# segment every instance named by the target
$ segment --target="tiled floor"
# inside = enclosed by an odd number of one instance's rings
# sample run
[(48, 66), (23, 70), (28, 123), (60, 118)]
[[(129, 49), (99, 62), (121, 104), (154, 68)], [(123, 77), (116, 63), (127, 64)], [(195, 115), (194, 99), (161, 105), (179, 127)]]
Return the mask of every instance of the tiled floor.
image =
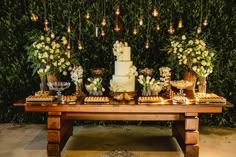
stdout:
[[(74, 127), (74, 135), (69, 140), (62, 153), (62, 157), (98, 157), (112, 150), (117, 149), (126, 150), (141, 157), (179, 157), (183, 156), (174, 138), (171, 137), (171, 128), (147, 126), (82, 126), (78, 127)], [(46, 126), (44, 125), (29, 124), (21, 126), (14, 126), (11, 124), (0, 124), (0, 157), (46, 157)], [(202, 127), (200, 130), (200, 157), (235, 157), (236, 151), (235, 147), (236, 143), (236, 129), (213, 127)]]

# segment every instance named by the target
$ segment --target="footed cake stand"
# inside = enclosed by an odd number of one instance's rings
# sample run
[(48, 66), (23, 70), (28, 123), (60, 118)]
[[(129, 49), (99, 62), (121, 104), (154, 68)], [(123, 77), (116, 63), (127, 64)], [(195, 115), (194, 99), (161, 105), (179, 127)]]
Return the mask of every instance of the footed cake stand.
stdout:
[(187, 99), (183, 90), (192, 85), (192, 82), (184, 80), (177, 80), (173, 81), (170, 81), (170, 84), (174, 87), (178, 89), (179, 89), (179, 93), (177, 93), (177, 95), (173, 97), (173, 102), (176, 103), (185, 103)]

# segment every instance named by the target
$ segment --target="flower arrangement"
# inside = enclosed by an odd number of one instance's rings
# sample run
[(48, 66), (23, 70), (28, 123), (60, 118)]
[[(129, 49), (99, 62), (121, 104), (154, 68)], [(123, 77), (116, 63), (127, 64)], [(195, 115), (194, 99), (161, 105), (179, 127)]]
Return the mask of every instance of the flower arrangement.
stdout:
[(62, 38), (56, 38), (52, 39), (46, 34), (47, 35), (42, 35), (38, 37), (34, 43), (29, 47), (28, 48), (28, 60), (32, 62), (34, 67), (34, 72), (36, 72), (40, 75), (46, 75), (50, 72), (60, 72), (64, 75), (67, 75), (67, 71), (72, 69), (70, 59), (70, 52), (65, 50), (67, 49), (65, 48), (68, 43), (67, 39), (63, 36)]
[(105, 90), (102, 85), (103, 78), (102, 80), (102, 78), (98, 78), (98, 77), (96, 78), (90, 78), (86, 79), (90, 82), (88, 83), (90, 84), (86, 85), (86, 89), (89, 93), (90, 95), (99, 96), (97, 95), (102, 95), (102, 92), (106, 91)]
[(215, 54), (213, 49), (211, 49), (207, 47), (205, 42), (202, 40), (198, 38), (193, 38), (190, 36), (182, 35), (181, 37), (177, 36), (173, 37), (171, 40), (171, 44), (169, 48), (168, 53), (178, 60), (179, 65), (184, 65), (187, 69), (195, 72), (198, 76), (205, 77), (212, 73), (213, 69), (213, 63)]
[(74, 67), (71, 72), (70, 75), (71, 73), (71, 78), (74, 83), (77, 84), (81, 84), (83, 79), (83, 70), (82, 66), (74, 66)]
[(138, 77), (138, 81), (142, 86), (143, 87), (142, 91), (142, 95), (145, 96), (151, 96), (151, 86), (154, 84), (155, 80), (155, 79), (150, 77), (150, 76), (139, 75)]
[(129, 69), (129, 77), (135, 76), (139, 75), (138, 74), (136, 66), (132, 65)]
[(121, 60), (121, 58), (122, 60), (121, 55), (124, 53), (123, 48), (128, 46), (128, 43), (127, 42), (121, 43), (123, 42), (116, 41), (114, 45), (113, 43), (113, 53), (115, 57), (116, 55), (117, 59), (117, 60)]

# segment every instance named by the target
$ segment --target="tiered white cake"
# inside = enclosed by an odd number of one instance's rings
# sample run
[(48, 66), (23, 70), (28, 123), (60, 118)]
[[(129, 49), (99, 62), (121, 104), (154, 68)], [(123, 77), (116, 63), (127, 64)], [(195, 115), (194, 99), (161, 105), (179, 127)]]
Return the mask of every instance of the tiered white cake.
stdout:
[(114, 45), (113, 52), (117, 59), (115, 62), (115, 72), (110, 83), (112, 88), (113, 92), (130, 92), (135, 91), (135, 82), (136, 68), (131, 60), (131, 49), (125, 42), (125, 44), (117, 42)]

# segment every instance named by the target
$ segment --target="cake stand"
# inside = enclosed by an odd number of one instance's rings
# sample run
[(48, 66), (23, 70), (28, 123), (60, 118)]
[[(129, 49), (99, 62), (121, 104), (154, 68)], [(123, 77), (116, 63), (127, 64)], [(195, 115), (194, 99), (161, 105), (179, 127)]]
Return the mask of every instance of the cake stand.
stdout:
[(70, 82), (48, 82), (48, 85), (50, 90), (54, 90), (57, 91), (57, 95), (54, 97), (60, 98), (62, 96), (61, 92), (66, 89), (69, 88), (70, 84)]
[(173, 97), (173, 101), (176, 103), (185, 103), (187, 99), (183, 90), (192, 85), (192, 82), (184, 80), (177, 80), (173, 81), (170, 81), (170, 84), (174, 87), (178, 89), (179, 89), (179, 93), (177, 93), (177, 95)]

